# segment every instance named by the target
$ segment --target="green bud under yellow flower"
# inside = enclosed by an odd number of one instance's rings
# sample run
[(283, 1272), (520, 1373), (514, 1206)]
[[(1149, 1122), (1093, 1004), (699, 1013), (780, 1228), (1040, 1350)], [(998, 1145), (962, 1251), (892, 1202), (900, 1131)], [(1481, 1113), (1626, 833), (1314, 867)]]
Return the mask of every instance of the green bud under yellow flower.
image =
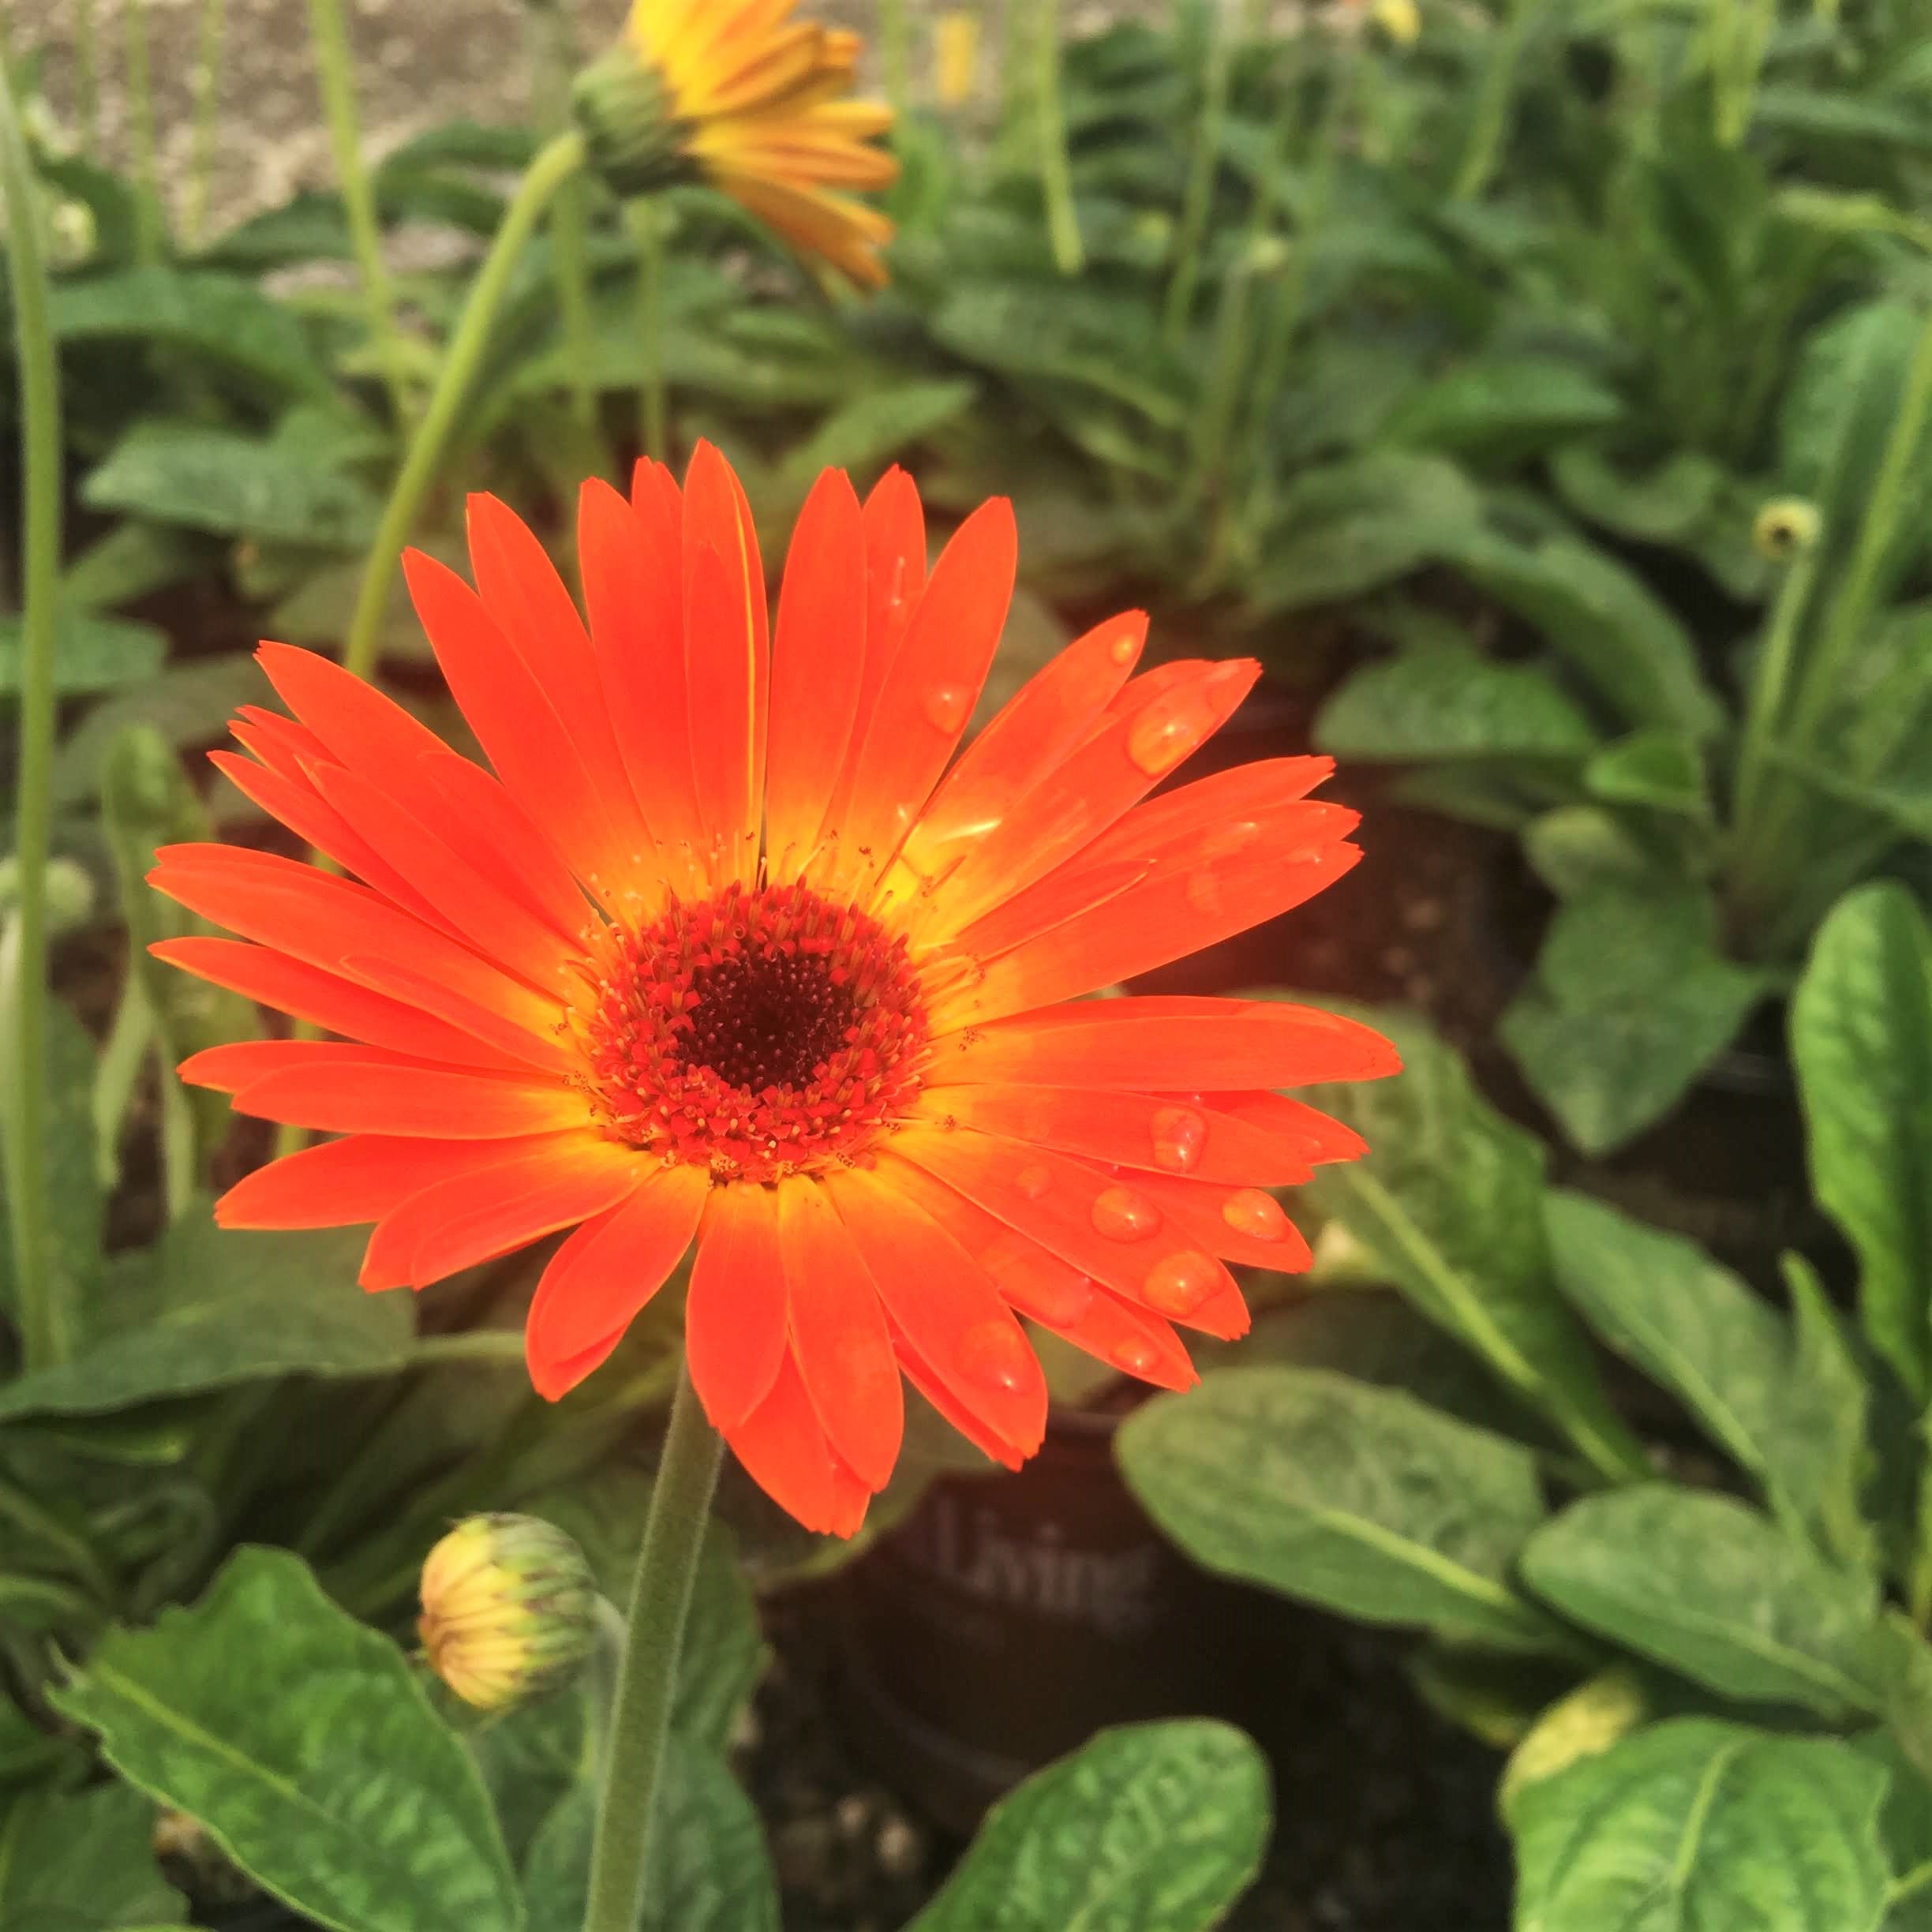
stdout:
[(1814, 504), (1802, 498), (1781, 498), (1765, 503), (1753, 522), (1753, 542), (1760, 554), (1773, 562), (1786, 562), (1809, 549), (1816, 542), (1822, 530), (1822, 516)]
[(422, 1611), (417, 1627), (430, 1666), (458, 1697), (477, 1709), (496, 1712), (550, 1694), (576, 1678), (597, 1642), (598, 1596), (589, 1565), (575, 1542), (553, 1526), (532, 1517), (492, 1513), (466, 1518), (437, 1543), (425, 1563), (419, 1586)]

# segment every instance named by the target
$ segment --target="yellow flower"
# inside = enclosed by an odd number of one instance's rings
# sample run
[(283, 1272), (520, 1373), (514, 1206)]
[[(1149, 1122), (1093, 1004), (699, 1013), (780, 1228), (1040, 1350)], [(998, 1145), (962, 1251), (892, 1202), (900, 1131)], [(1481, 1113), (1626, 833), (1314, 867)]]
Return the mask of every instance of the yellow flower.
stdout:
[(1370, 11), (1372, 20), (1394, 44), (1405, 47), (1413, 45), (1419, 36), (1421, 24), (1421, 16), (1415, 0), (1375, 0)]
[(548, 1694), (574, 1679), (596, 1646), (598, 1598), (588, 1565), (576, 1544), (561, 1531), (535, 1518), (496, 1514), (466, 1518), (440, 1541), (426, 1559), (421, 1576), (418, 1630), (430, 1666), (457, 1696), (480, 1709), (499, 1710)]
[(887, 218), (840, 190), (878, 189), (896, 178), (897, 161), (870, 142), (892, 125), (889, 107), (846, 99), (861, 43), (858, 35), (789, 19), (796, 0), (635, 0), (623, 37), (578, 78), (576, 108), (595, 163), (620, 193), (646, 193), (681, 178), (706, 178), (808, 256), (821, 259), (863, 286), (879, 286), (886, 278), (878, 253), (893, 233)]

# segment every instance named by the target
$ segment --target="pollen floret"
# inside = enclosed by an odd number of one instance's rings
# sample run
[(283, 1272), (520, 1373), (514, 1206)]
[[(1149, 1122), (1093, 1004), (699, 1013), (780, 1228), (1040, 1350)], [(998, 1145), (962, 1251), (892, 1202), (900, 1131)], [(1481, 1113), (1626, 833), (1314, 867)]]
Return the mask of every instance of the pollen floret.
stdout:
[(852, 1163), (876, 1140), (917, 1092), (927, 1036), (926, 1005), (904, 941), (856, 907), (829, 900), (799, 884), (748, 889), (735, 883), (704, 902), (678, 904), (637, 930), (612, 928), (586, 968), (594, 995), (578, 1022), (594, 1100), (607, 1133), (674, 1162), (705, 1165), (717, 1178), (763, 1181)]

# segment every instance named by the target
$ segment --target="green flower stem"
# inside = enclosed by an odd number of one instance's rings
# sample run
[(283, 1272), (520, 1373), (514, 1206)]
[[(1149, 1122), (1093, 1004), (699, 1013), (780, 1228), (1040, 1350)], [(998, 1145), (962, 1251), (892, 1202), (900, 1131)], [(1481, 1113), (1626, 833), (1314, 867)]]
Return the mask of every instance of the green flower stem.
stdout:
[(367, 678), (374, 669), (388, 595), (421, 503), (434, 478), (488, 346), (491, 329), (513, 269), (540, 218), (556, 191), (584, 166), (587, 154), (582, 137), (574, 132), (556, 137), (540, 152), (520, 182), (474, 281), (458, 326), (445, 351), (436, 382), (391, 492), (362, 575), (344, 647), (343, 662), (354, 674)]
[(215, 144), (222, 66), (225, 0), (200, 0), (198, 56), (194, 89), (193, 136), (186, 197), (182, 215), (183, 237), (191, 248), (199, 242), (205, 220)]
[[(600, 409), (596, 368), (596, 335), (588, 262), (589, 182), (579, 176), (559, 191), (551, 214), (550, 231), (560, 308), (567, 351), (572, 417), (593, 442), (600, 438)], [(607, 471), (612, 466), (607, 457), (603, 466)]]
[(61, 559), (62, 492), (59, 374), (50, 326), (47, 279), (39, 232), (36, 189), (9, 72), (0, 68), (0, 186), (4, 191), (21, 415), (23, 610), (16, 810), (18, 880), (9, 970), (1, 973), (0, 1007), (12, 1028), (0, 1047), (0, 1136), (24, 1366), (30, 1371), (62, 1362), (71, 1354), (73, 1339), (54, 1279), (45, 1148), (47, 1111), (45, 1046), (48, 952), (47, 877), (51, 823), (51, 777), (56, 718), (54, 678), (55, 620)]
[(310, 36), (329, 126), (335, 163), (357, 262), (371, 339), (380, 357), (394, 417), (399, 429), (410, 421), (409, 395), (402, 366), (402, 338), (395, 320), (391, 286), (382, 255), (380, 228), (371, 182), (363, 163), (352, 59), (339, 0), (309, 0)]
[(879, 0), (879, 42), (886, 96), (896, 118), (904, 117), (908, 110), (910, 91), (910, 24), (906, 0)]
[(1466, 202), (1479, 198), (1487, 186), (1499, 159), (1507, 135), (1517, 72), (1530, 27), (1538, 9), (1537, 0), (1511, 0), (1508, 17), (1499, 29), (1481, 79), (1468, 140), (1451, 190), (1452, 200)]
[(165, 216), (160, 179), (146, 13), (146, 0), (123, 0), (126, 73), (137, 190), (137, 254), (145, 264), (159, 262), (166, 251)]
[(1747, 696), (1744, 733), (1737, 762), (1732, 812), (1734, 831), (1748, 841), (1762, 803), (1769, 756), (1792, 686), (1803, 615), (1809, 604), (1823, 545), (1815, 544), (1790, 563), (1775, 603), (1756, 674)]
[(639, 425), (642, 452), (661, 461), (668, 461), (666, 387), (663, 367), (664, 213), (653, 200), (645, 197), (630, 204), (629, 218), (638, 251), (638, 328), (642, 374), (639, 387)]
[(704, 1417), (686, 1365), (679, 1381), (636, 1571), (610, 1727), (608, 1758), (594, 1840), (585, 1932), (633, 1932), (638, 1921), (657, 1787), (674, 1698), (678, 1666), (701, 1545), (722, 1455), (722, 1441)]
[(1163, 335), (1170, 345), (1178, 345), (1185, 334), (1197, 286), (1226, 113), (1230, 73), (1233, 36), (1226, 27), (1223, 9), (1217, 6), (1210, 11), (1204, 69), (1204, 96), (1202, 112), (1194, 127), (1174, 268), (1166, 293), (1163, 317)]
[(1084, 266), (1084, 250), (1073, 196), (1069, 161), (1059, 85), (1058, 0), (1039, 0), (1032, 28), (1035, 62), (1035, 101), (1039, 159), (1050, 244), (1056, 266), (1063, 276), (1078, 275)]

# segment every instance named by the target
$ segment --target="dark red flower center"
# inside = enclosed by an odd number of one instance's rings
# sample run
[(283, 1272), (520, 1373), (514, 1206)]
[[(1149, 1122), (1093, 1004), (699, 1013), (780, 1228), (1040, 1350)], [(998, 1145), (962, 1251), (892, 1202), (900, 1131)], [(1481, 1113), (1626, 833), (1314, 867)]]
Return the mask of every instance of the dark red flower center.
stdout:
[(597, 992), (580, 1023), (594, 1100), (608, 1132), (634, 1146), (709, 1167), (717, 1178), (760, 1181), (853, 1160), (882, 1133), (915, 1092), (927, 1034), (924, 1001), (904, 942), (865, 913), (797, 886), (747, 889), (734, 885), (706, 902), (676, 904), (646, 927), (611, 930), (588, 968)]

